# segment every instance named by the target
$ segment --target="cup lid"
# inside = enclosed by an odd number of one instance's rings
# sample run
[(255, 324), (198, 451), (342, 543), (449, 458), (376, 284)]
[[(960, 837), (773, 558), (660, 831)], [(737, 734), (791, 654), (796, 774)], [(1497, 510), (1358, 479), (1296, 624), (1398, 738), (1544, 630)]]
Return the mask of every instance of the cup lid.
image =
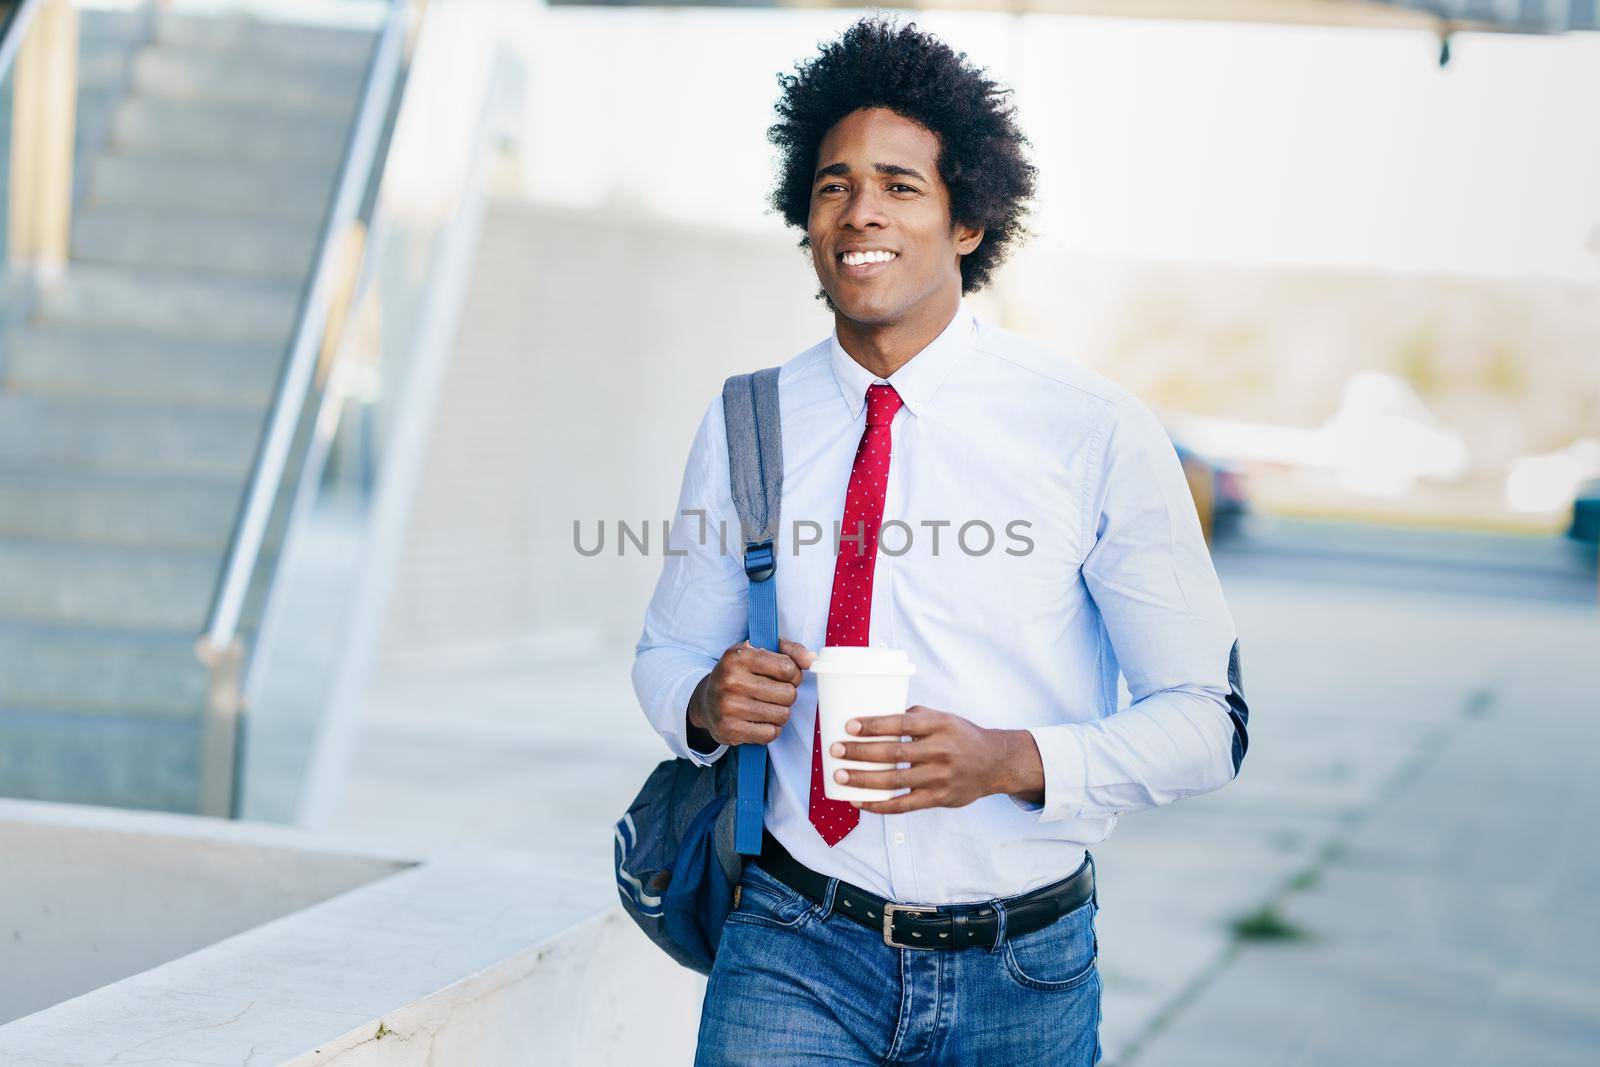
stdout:
[(905, 650), (871, 646), (826, 646), (819, 650), (810, 670), (816, 673), (913, 675), (917, 672)]

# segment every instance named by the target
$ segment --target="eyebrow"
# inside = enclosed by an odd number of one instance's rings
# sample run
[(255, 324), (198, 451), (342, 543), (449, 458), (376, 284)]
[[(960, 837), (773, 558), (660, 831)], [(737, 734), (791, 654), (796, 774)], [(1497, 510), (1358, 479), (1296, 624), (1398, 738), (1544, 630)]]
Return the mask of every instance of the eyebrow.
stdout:
[[(872, 165), (879, 175), (911, 177), (924, 182), (930, 181), (916, 169), (896, 164), (879, 162)], [(843, 162), (838, 162), (818, 169), (814, 177), (814, 182), (825, 176), (846, 176), (851, 173), (849, 165)]]

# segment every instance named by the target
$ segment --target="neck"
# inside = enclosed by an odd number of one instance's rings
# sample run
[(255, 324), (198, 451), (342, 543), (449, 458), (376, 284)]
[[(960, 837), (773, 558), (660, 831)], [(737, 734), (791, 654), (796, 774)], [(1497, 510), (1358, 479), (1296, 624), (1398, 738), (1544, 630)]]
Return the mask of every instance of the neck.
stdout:
[(942, 293), (893, 322), (863, 323), (847, 318), (841, 310), (835, 312), (835, 328), (841, 347), (859, 364), (877, 377), (886, 379), (925, 348), (948, 326), (959, 308), (960, 292)]

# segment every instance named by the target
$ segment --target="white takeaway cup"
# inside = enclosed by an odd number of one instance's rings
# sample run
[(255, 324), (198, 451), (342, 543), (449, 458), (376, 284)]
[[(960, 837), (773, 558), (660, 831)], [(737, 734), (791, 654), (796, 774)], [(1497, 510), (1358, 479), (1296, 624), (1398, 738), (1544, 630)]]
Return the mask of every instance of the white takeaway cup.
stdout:
[(834, 776), (837, 769), (892, 770), (896, 765), (833, 757), (831, 747), (835, 741), (899, 741), (901, 736), (872, 737), (847, 734), (844, 724), (853, 718), (901, 714), (908, 705), (909, 680), (916, 670), (904, 650), (861, 646), (833, 646), (820, 649), (810, 669), (816, 675), (824, 789), (828, 799), (868, 801), (889, 799), (909, 791), (851, 786), (838, 783)]

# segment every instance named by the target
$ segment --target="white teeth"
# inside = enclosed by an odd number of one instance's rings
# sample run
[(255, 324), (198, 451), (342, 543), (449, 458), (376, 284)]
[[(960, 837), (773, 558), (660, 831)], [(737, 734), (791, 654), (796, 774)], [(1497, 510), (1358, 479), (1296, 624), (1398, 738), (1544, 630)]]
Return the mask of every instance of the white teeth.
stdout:
[(886, 262), (896, 257), (896, 253), (883, 250), (873, 250), (875, 251), (851, 252), (843, 253), (843, 262), (847, 265), (858, 265), (875, 262)]

